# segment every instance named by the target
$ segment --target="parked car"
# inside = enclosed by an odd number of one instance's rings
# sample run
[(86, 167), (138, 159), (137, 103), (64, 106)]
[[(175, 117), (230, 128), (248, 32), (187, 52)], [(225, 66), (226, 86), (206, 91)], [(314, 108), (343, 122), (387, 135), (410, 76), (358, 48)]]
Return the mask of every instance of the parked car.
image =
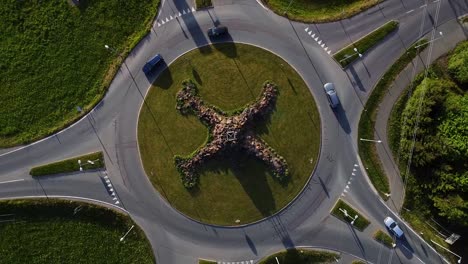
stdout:
[(209, 37), (215, 37), (223, 35), (229, 32), (226, 26), (223, 26), (219, 25), (208, 29), (207, 33)]
[(157, 65), (164, 61), (161, 55), (160, 54), (156, 54), (156, 55), (146, 62), (143, 68), (143, 72), (147, 74)]
[(327, 98), (331, 107), (334, 108), (336, 108), (340, 103), (339, 99), (337, 94), (333, 83), (327, 83), (324, 85), (324, 89), (326, 93)]
[(403, 232), (396, 222), (396, 221), (392, 220), (394, 219), (390, 217), (386, 217), (384, 220), (385, 225), (397, 238), (401, 238), (403, 236)]

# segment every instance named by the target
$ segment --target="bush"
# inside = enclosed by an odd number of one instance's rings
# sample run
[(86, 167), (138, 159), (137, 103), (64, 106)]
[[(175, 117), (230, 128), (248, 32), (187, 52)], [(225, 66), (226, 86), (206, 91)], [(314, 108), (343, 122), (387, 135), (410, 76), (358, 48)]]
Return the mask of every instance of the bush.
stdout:
[(452, 75), (460, 84), (464, 85), (468, 85), (468, 41), (465, 41), (457, 46), (450, 57), (448, 67), (449, 71)]
[(387, 246), (388, 247), (393, 247), (394, 242), (391, 236), (390, 236), (386, 233), (381, 230), (378, 230), (378, 231), (374, 233), (373, 238), (379, 242)]
[(196, 0), (196, 8), (198, 9), (205, 8), (213, 6), (211, 0)]
[[(36, 176), (51, 175), (55, 174), (75, 172), (81, 170), (77, 160), (81, 160), (82, 164), (82, 168), (85, 170), (97, 169), (105, 167), (104, 158), (102, 152), (93, 153), (64, 160), (48, 164), (42, 165), (37, 167), (33, 167), (30, 171), (30, 176)], [(94, 165), (87, 162), (88, 160), (93, 161)]]

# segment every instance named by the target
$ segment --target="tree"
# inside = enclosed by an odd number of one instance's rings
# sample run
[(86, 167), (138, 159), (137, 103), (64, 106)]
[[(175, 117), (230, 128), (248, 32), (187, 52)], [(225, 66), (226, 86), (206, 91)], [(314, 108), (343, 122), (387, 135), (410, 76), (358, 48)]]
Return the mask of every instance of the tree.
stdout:
[[(403, 120), (400, 145), (402, 150), (401, 152), (404, 159), (407, 161), (412, 153), (412, 164), (417, 167), (421, 167), (427, 165), (435, 160), (446, 152), (443, 144), (436, 132), (438, 119), (443, 109), (443, 104), (447, 96), (447, 92), (454, 84), (444, 80), (438, 80), (427, 78), (420, 83), (416, 88), (412, 96), (409, 100), (403, 112)], [(415, 134), (415, 138), (414, 151), (412, 152), (413, 138)]]
[(448, 69), (453, 78), (457, 80), (460, 84), (464, 85), (468, 85), (468, 41), (465, 41), (457, 46), (453, 52), (449, 59), (448, 65)]

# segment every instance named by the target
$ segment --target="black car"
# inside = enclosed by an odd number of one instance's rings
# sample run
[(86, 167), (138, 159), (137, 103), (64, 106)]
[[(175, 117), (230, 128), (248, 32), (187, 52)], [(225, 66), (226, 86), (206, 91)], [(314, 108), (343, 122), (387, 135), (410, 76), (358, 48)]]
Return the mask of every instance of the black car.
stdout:
[(215, 37), (223, 35), (227, 33), (228, 33), (228, 31), (227, 27), (219, 25), (208, 29), (207, 33), (209, 37)]

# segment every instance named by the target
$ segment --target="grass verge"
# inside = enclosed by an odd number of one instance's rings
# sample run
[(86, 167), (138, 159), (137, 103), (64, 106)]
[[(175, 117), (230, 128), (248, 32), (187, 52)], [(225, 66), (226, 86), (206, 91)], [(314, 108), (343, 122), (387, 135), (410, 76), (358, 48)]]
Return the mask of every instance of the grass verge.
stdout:
[(210, 7), (214, 6), (213, 5), (211, 0), (195, 0), (196, 8), (196, 9), (200, 9)]
[(350, 64), (359, 57), (357, 52), (353, 49), (357, 49), (359, 53), (363, 54), (373, 47), (387, 36), (398, 28), (399, 23), (393, 20), (388, 22), (357, 41), (351, 44), (339, 51), (333, 55), (334, 58), (343, 68)]
[(337, 261), (340, 257), (339, 254), (334, 253), (326, 251), (317, 250), (313, 250), (300, 248), (301, 249), (290, 249), (276, 253), (260, 261), (259, 264), (278, 264), (276, 258), (278, 259), (279, 263), (284, 264), (298, 264), (321, 263), (329, 263)]
[(393, 248), (394, 242), (391, 236), (388, 235), (388, 234), (381, 230), (378, 230), (374, 233), (373, 238), (376, 240), (381, 243), (390, 248)]
[[(374, 88), (366, 103), (359, 122), (358, 134), (358, 138), (374, 138), (374, 133), (375, 121), (378, 107), (386, 92), (396, 77), (427, 45), (424, 45), (416, 49), (416, 46), (427, 43), (427, 40), (423, 39), (418, 41), (408, 48), (408, 50), (400, 57), (396, 61), (384, 74)], [(380, 196), (385, 200), (389, 199), (385, 194), (390, 192), (388, 179), (383, 171), (377, 152), (375, 144), (369, 144), (369, 142), (362, 141), (358, 141), (359, 154), (369, 177), (372, 183), (377, 190)]]
[[(359, 213), (353, 208), (349, 205), (340, 199), (339, 199), (332, 211), (331, 214), (340, 219), (346, 222), (351, 223), (352, 220), (351, 217), (354, 219), (357, 214), (358, 217), (353, 224), (358, 230), (362, 231), (370, 224), (369, 220), (366, 219), (363, 215)], [(340, 209), (346, 210), (346, 211), (349, 216), (345, 216), (345, 215)]]
[(355, 260), (350, 264), (366, 264), (366, 262), (359, 260)]
[[(78, 105), (86, 112), (101, 100), (126, 54), (149, 32), (160, 0), (141, 1), (137, 0), (122, 1), (116, 0), (103, 0), (101, 1), (81, 1), (78, 6), (69, 5), (69, 1), (7, 1), (0, 5), (0, 31), (3, 35), (0, 39), (0, 77), (1, 83), (0, 104), (0, 147), (5, 147), (28, 143), (51, 134), (67, 126), (83, 114), (76, 110)], [(120, 54), (112, 54), (103, 47), (107, 43)]]
[(89, 170), (103, 168), (105, 167), (104, 157), (102, 151), (93, 153), (68, 159), (52, 163), (34, 167), (30, 170), (30, 176), (39, 176), (73, 172), (80, 171), (80, 166), (77, 160), (81, 160), (81, 165), (83, 170)]
[(355, 15), (381, 2), (380, 0), (353, 0), (349, 1), (335, 0), (316, 0), (312, 1), (308, 0), (296, 0), (291, 2), (290, 0), (262, 0), (263, 3), (276, 13), (284, 16), (287, 10), (287, 17), (292, 20), (308, 23), (321, 23), (341, 20)]
[[(139, 117), (138, 132), (139, 147), (144, 168), (150, 180), (155, 187), (173, 207), (190, 217), (205, 222), (222, 225), (235, 225), (238, 219), (243, 224), (264, 218), (280, 210), (300, 192), (311, 174), (317, 160), (320, 144), (320, 119), (314, 100), (302, 78), (284, 60), (269, 52), (253, 46), (241, 44), (225, 43), (191, 51), (178, 59), (157, 79), (149, 92)], [(262, 90), (263, 83), (268, 79), (277, 84), (279, 92), (275, 107), (267, 120), (256, 122), (253, 128), (258, 135), (287, 160), (291, 178), (285, 185), (275, 179), (268, 168), (261, 162), (254, 158), (242, 154), (234, 155), (230, 158), (218, 158), (207, 163), (200, 172), (200, 181), (194, 190), (187, 190), (183, 185), (174, 163), (174, 155), (187, 156), (206, 142), (208, 131), (195, 115), (183, 116), (176, 108), (176, 94), (182, 87), (182, 81), (192, 79), (197, 86), (200, 96), (205, 102), (216, 106), (226, 112), (236, 110), (255, 100)]]
[[(47, 263), (156, 263), (151, 247), (144, 234), (140, 229), (128, 216), (107, 208), (85, 203), (53, 199), (41, 200), (20, 200), (0, 201), (1, 222), (0, 227), (1, 236), (0, 245), (1, 262), (13, 264), (26, 263), (38, 264)], [(127, 236), (123, 242), (118, 241), (134, 224), (135, 226)]]

